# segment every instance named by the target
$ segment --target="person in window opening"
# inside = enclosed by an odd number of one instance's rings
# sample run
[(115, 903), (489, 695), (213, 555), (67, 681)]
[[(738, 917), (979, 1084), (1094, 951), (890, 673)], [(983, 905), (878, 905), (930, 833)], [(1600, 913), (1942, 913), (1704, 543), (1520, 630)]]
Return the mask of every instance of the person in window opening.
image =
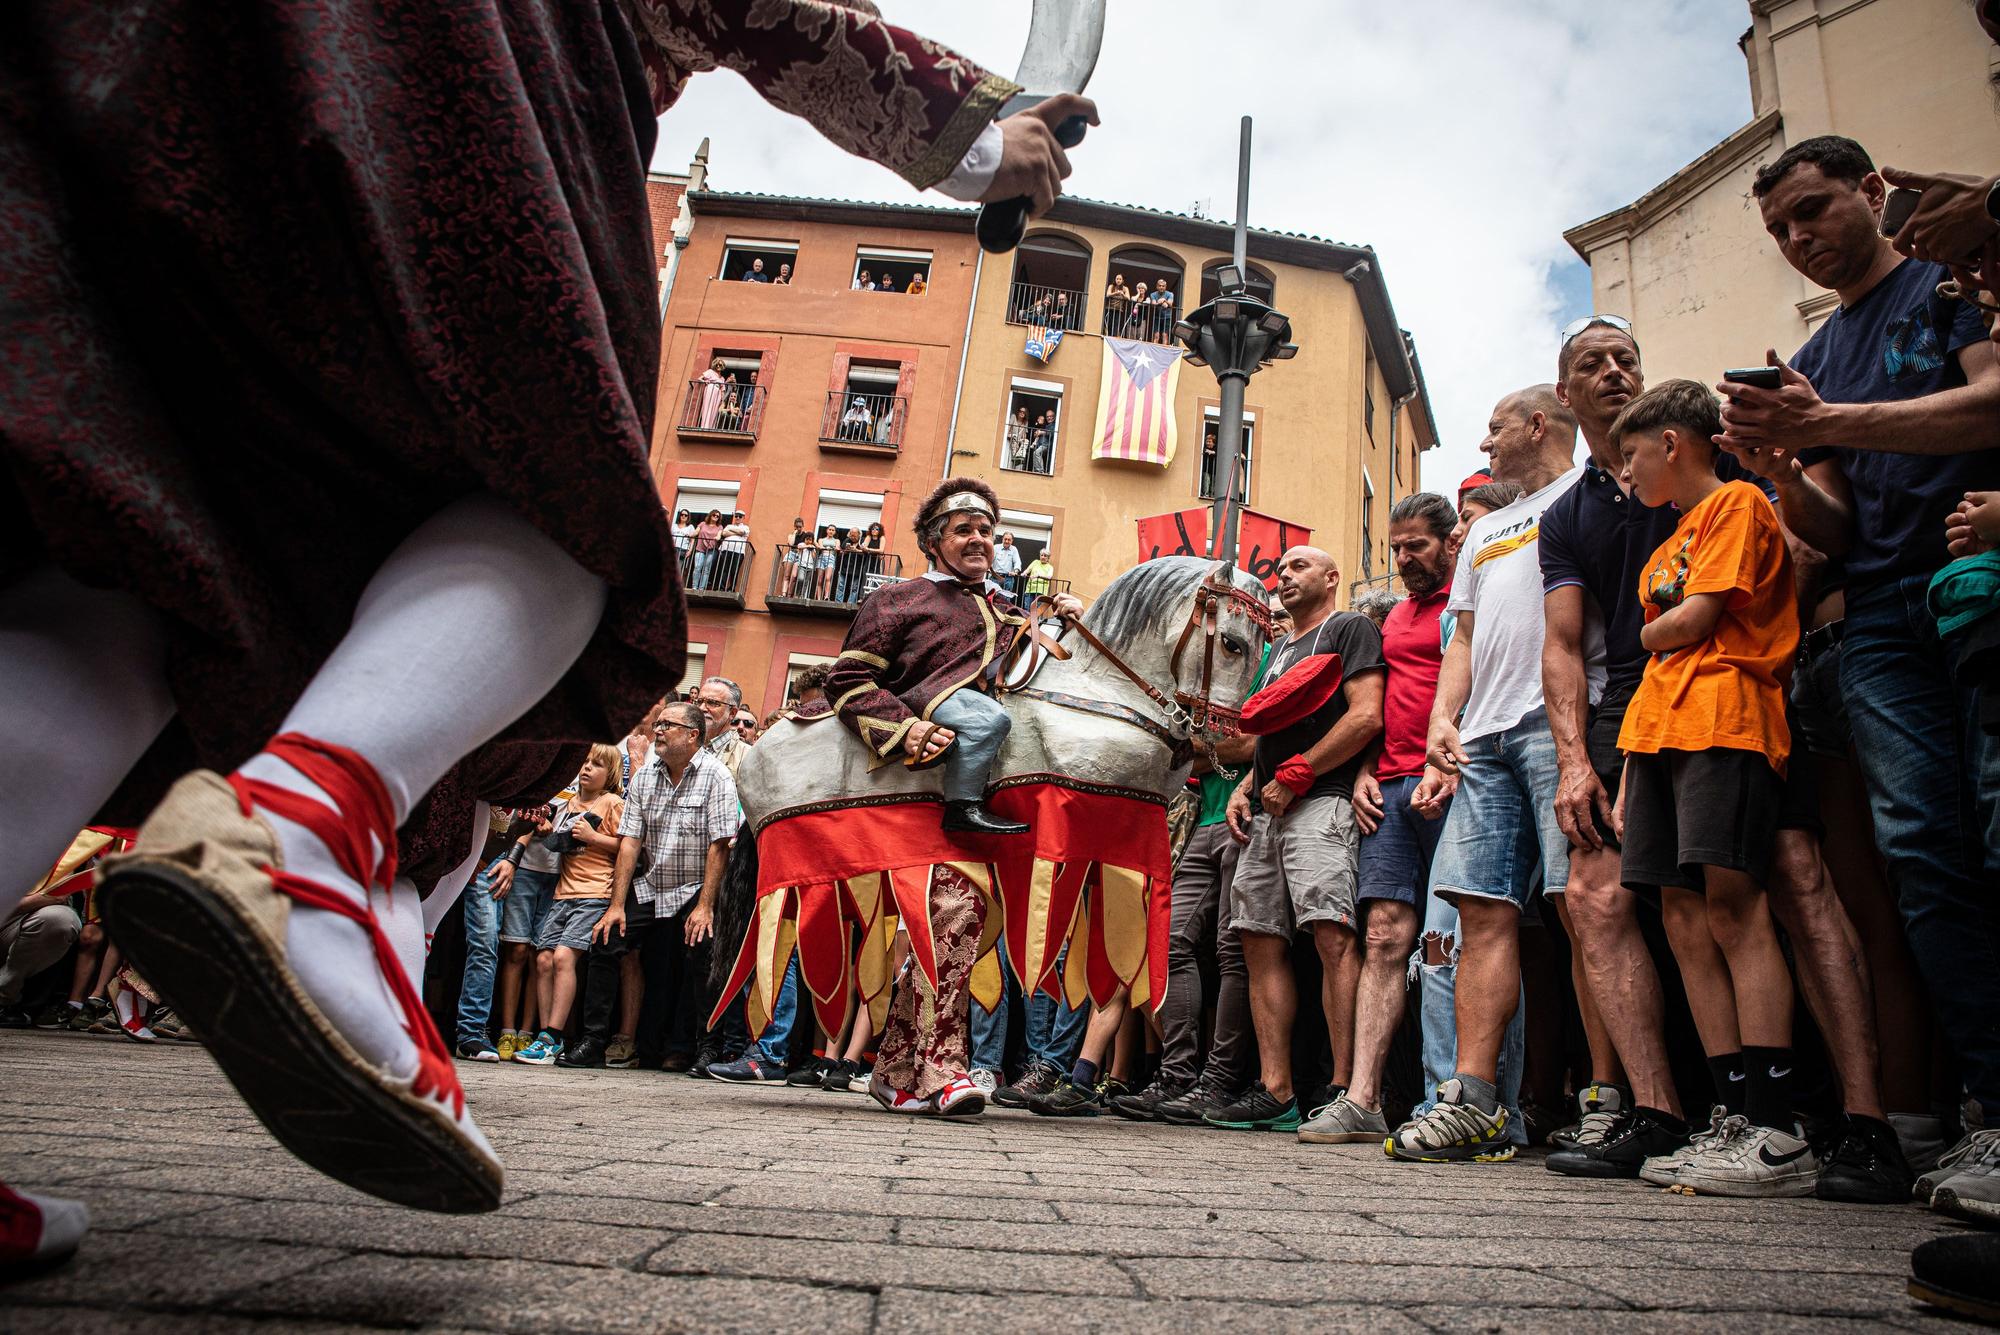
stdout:
[(739, 587), (738, 581), (747, 552), (750, 532), (745, 511), (736, 510), (723, 530), (715, 571), (717, 589), (735, 592)]
[(927, 279), (925, 274), (921, 271), (914, 273), (906, 290), (907, 295), (924, 295), (927, 291)]
[(1030, 471), (1045, 474), (1051, 472), (1051, 460), (1055, 427), (1055, 414), (1053, 410), (1045, 410), (1037, 420), (1031, 446)]
[(754, 258), (750, 267), (742, 276), (742, 281), (758, 283), (771, 283), (771, 278), (765, 271), (763, 258)]
[(1156, 279), (1155, 288), (1146, 299), (1150, 307), (1148, 325), (1148, 337), (1151, 341), (1164, 343), (1168, 340), (1173, 322), (1175, 294), (1170, 290), (1166, 278)]
[(1007, 424), (1005, 442), (1005, 463), (1007, 467), (1018, 470), (1027, 468), (1033, 431), (1026, 406), (1016, 407), (1013, 418)]
[(877, 409), (872, 437), (875, 443), (883, 445), (893, 444), (896, 421), (897, 400), (893, 394), (881, 394), (874, 397)]
[(863, 269), (859, 274), (853, 285), (853, 290), (868, 291), (875, 290), (875, 285), (870, 271)]
[[(1054, 576), (1054, 567), (1052, 563), (1052, 546), (1046, 543), (1043, 548), (1023, 570), (1023, 596), (1029, 598), (1049, 594)], [(1064, 599), (1075, 601), (1069, 594), (1058, 595), (1058, 604)]]
[(1030, 324), (1044, 325), (1048, 322), (1052, 306), (1052, 293), (1046, 288), (1033, 289), (1034, 294), (1025, 311), (1025, 321)]
[(1204, 426), (1201, 461), (1200, 496), (1212, 498), (1216, 494), (1217, 486), (1216, 476), (1219, 430), (1215, 424)]
[(1013, 533), (1004, 531), (998, 534), (998, 544), (995, 549), (992, 564), (993, 578), (1010, 596), (1018, 599), (1021, 595), (1021, 582), (1019, 578), (1022, 567), (1022, 553), (1015, 543)]
[(873, 421), (865, 396), (857, 395), (852, 398), (841, 420), (838, 433), (839, 438), (845, 440), (866, 440), (871, 432)]
[(817, 550), (817, 561), (814, 597), (820, 601), (828, 601), (832, 598), (834, 574), (841, 543), (840, 531), (835, 525), (829, 523), (821, 525), (815, 543)]
[[(838, 703), (839, 716), (883, 764), (899, 758), (912, 769), (944, 765), (945, 831), (990, 834), (1024, 834), (1027, 825), (1002, 818), (985, 806), (985, 787), (1011, 726), (1007, 711), (979, 688), (985, 668), (1008, 650), (1027, 618), (991, 578), (998, 500), (990, 485), (960, 477), (942, 482), (919, 507), (914, 525), (920, 546), (933, 567), (921, 578), (889, 583), (863, 600), (826, 684), (827, 694)], [(1057, 600), (1061, 610), (1079, 614), (1082, 603), (1067, 594)]]
[(1055, 297), (1046, 322), (1051, 328), (1071, 329), (1072, 312), (1069, 305), (1067, 292), (1056, 292)]
[(696, 425), (702, 430), (711, 430), (716, 428), (727, 385), (723, 360), (718, 358), (711, 361), (708, 367), (698, 378)]
[(676, 511), (671, 526), (674, 543), (677, 550), (684, 587), (690, 583), (692, 578), (694, 543), (697, 530), (690, 511), (684, 508)]
[(725, 524), (720, 510), (710, 510), (696, 529), (694, 540), (695, 570), (690, 587), (696, 589), (708, 589), (712, 587), (716, 557)]
[(858, 601), (858, 552), (862, 536), (860, 530), (850, 528), (840, 532), (840, 542), (836, 557), (836, 572), (834, 601), (846, 603)]
[(884, 292), (894, 292), (898, 290), (892, 273), (885, 272), (877, 284), (877, 290)]
[(883, 525), (879, 521), (869, 524), (862, 545), (867, 553), (864, 569), (865, 573), (880, 573), (883, 568), (883, 558), (882, 553), (886, 545), (886, 535)]
[(781, 263), (776, 277), (773, 281), (773, 285), (791, 285), (792, 279), (792, 266), (788, 263)]
[(1105, 293), (1105, 305), (1104, 326), (1107, 333), (1115, 329), (1122, 330), (1128, 321), (1131, 304), (1131, 297), (1124, 274), (1117, 273)]
[(811, 534), (807, 531), (802, 516), (794, 519), (792, 531), (786, 540), (779, 577), (778, 597), (791, 597), (799, 574), (802, 555), (811, 552)]
[(745, 428), (745, 410), (751, 389), (739, 383), (735, 372), (730, 372), (725, 385), (725, 392), (718, 418), (718, 428), (727, 431), (739, 431)]

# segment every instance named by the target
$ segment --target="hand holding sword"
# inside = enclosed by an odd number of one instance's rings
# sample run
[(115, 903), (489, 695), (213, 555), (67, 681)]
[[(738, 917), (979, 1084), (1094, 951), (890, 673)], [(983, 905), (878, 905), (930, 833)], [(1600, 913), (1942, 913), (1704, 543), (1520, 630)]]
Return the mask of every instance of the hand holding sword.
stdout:
[(1028, 38), (1015, 80), (1024, 89), (1001, 108), (998, 120), (1003, 136), (1003, 156), (983, 202), (975, 230), (982, 247), (991, 252), (1006, 252), (1020, 243), (1029, 218), (1047, 212), (1061, 192), (1061, 181), (1071, 173), (1066, 151), (1081, 142), (1087, 126), (1099, 124), (1095, 104), (1080, 95), (1093, 71), (1102, 42), (1105, 0), (1035, 0)]

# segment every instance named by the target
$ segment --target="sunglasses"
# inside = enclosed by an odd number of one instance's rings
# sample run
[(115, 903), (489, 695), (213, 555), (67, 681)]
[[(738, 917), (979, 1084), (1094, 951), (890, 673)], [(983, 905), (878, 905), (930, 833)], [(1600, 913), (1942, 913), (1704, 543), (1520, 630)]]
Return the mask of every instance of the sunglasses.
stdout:
[(1561, 329), (1561, 346), (1564, 346), (1587, 329), (1595, 325), (1605, 325), (1629, 335), (1632, 330), (1631, 322), (1619, 316), (1604, 314), (1592, 314), (1572, 321)]
[(734, 721), (734, 725), (739, 729), (748, 730), (754, 729), (756, 725), (756, 720), (748, 718), (739, 718)]
[(700, 733), (705, 730), (697, 725), (678, 722), (662, 721), (654, 726), (654, 732), (662, 732), (674, 728), (682, 728)]

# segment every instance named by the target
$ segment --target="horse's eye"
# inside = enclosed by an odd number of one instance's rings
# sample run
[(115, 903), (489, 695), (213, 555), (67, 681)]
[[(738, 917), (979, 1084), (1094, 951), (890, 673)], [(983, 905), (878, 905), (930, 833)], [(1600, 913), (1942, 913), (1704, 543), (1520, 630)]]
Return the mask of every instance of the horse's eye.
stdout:
[(1225, 652), (1238, 656), (1244, 655), (1247, 651), (1247, 647), (1243, 641), (1234, 636), (1224, 635), (1221, 640)]

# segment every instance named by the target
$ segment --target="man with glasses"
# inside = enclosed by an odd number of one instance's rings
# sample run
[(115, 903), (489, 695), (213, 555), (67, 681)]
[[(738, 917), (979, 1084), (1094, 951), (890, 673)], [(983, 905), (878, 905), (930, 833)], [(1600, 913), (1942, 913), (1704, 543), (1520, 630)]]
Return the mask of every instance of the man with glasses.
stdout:
[(738, 684), (726, 677), (712, 676), (704, 679), (697, 690), (694, 699), (706, 721), (706, 746), (725, 766), (733, 778), (740, 762), (744, 740), (734, 722), (742, 706), (742, 691)]
[[(705, 1018), (701, 1005), (707, 952), (696, 949), (712, 938), (715, 901), (740, 816), (734, 782), (726, 768), (703, 744), (707, 724), (697, 706), (677, 702), (664, 707), (654, 727), (654, 758), (637, 770), (627, 791), (610, 904), (592, 933), (581, 1038), (558, 1063), (569, 1067), (605, 1065), (613, 1009), (621, 994), (641, 998), (632, 1034), (637, 1065), (663, 1066), (668, 1051), (691, 1053)], [(648, 865), (642, 875), (638, 870), (642, 848)]]
[(760, 734), (759, 723), (755, 715), (745, 710), (739, 710), (733, 719), (733, 726), (738, 735), (741, 745), (754, 745)]

